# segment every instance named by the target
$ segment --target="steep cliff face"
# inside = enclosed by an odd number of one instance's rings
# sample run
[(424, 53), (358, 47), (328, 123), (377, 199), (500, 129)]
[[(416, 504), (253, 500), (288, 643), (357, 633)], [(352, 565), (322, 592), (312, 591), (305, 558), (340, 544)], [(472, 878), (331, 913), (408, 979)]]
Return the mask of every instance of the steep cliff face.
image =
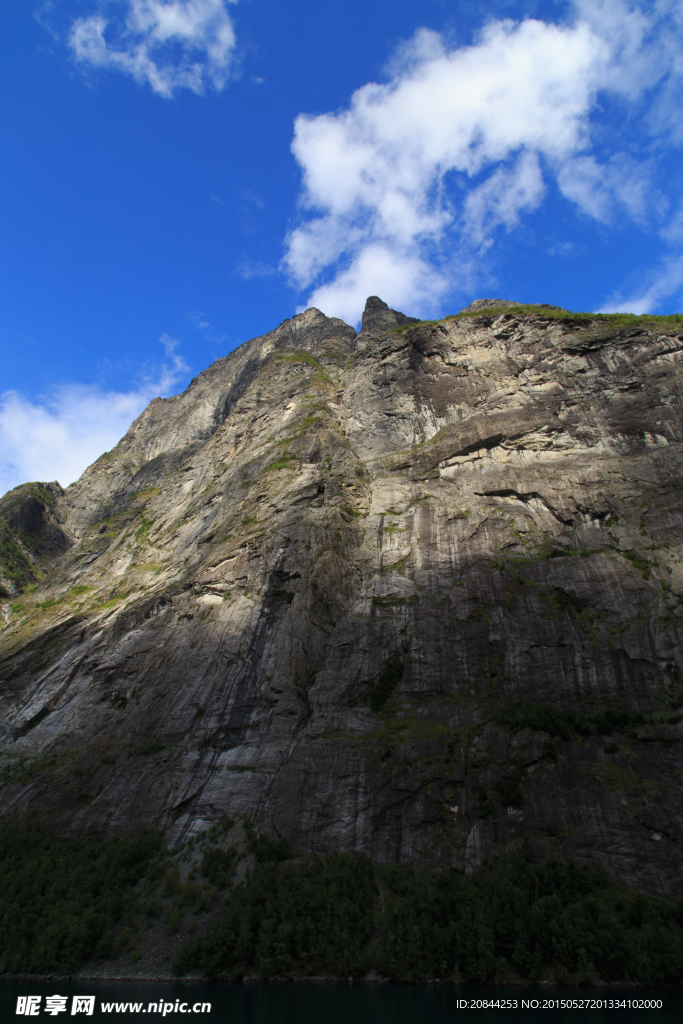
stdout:
[(58, 482), (25, 484), (15, 488), (0, 498), (0, 599), (21, 593), (26, 587), (41, 581), (57, 559), (73, 544), (63, 525), (66, 515), (59, 502), (64, 493)]
[(210, 366), (177, 398), (153, 401), (121, 441), (57, 499), (66, 549), (35, 592), (6, 605), (1, 682), (3, 814), (29, 812), (60, 832), (124, 833), (153, 824), (174, 844), (226, 815), (242, 814), (301, 851), (361, 850), (379, 859), (476, 869), (496, 851), (516, 848), (524, 839), (581, 863), (598, 863), (642, 891), (667, 895), (683, 884), (682, 728), (675, 713), (683, 704), (681, 630), (683, 595), (681, 324), (617, 324), (509, 310), (418, 324), (372, 297), (360, 332), (311, 308)]

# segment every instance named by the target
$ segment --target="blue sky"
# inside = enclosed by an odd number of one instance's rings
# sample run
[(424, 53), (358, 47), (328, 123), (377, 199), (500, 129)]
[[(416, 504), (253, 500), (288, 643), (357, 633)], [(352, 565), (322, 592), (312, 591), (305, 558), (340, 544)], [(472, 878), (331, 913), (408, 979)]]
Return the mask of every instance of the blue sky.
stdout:
[(0, 492), (28, 479), (58, 479), (64, 486), (118, 439), (152, 396), (174, 394), (213, 360), (311, 304), (356, 324), (367, 294), (375, 293), (407, 313), (427, 317), (451, 313), (481, 295), (554, 303), (578, 310), (679, 311), (683, 306), (683, 190), (681, 180), (683, 85), (683, 10), (672, 0), (638, 4), (611, 0), (566, 3), (436, 0), (348, 0), (344, 3), (259, 0), (4, 0), (1, 10), (0, 219)]

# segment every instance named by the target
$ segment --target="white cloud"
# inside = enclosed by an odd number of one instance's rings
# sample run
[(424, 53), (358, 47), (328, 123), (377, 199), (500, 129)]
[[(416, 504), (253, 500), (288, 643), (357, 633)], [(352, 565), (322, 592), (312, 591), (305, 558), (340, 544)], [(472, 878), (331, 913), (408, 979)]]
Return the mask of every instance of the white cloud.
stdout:
[(652, 184), (651, 159), (608, 149), (617, 132), (599, 134), (594, 123), (602, 97), (619, 105), (621, 122), (631, 116), (644, 122), (664, 93), (654, 87), (666, 79), (666, 89), (683, 70), (680, 53), (682, 33), (668, 0), (647, 9), (614, 0), (580, 0), (573, 24), (557, 25), (534, 20), (490, 22), (474, 45), (447, 51), (439, 35), (423, 29), (395, 56), (389, 82), (366, 84), (353, 95), (349, 107), (337, 113), (297, 117), (292, 149), (303, 173), (302, 221), (288, 236), (285, 264), (296, 286), (310, 290), (308, 302), (355, 323), (359, 319), (364, 297), (375, 291), (409, 313), (431, 312), (460, 276), (460, 268), (489, 247), (497, 229), (513, 229), (524, 212), (538, 208), (550, 178), (584, 215), (606, 223), (625, 216), (642, 224), (659, 212), (661, 198)]
[(464, 202), (464, 222), (465, 232), (476, 244), (487, 247), (491, 242), (493, 229), (504, 225), (508, 230), (518, 224), (521, 211), (537, 208), (543, 196), (544, 184), (538, 158), (536, 153), (524, 150), (513, 167), (501, 167), (493, 173), (479, 186), (470, 192)]
[[(410, 309), (426, 302), (437, 302), (447, 283), (446, 278), (418, 256), (409, 252), (392, 252), (388, 246), (377, 244), (366, 244), (360, 250), (349, 268), (340, 272), (329, 285), (322, 285), (316, 289), (306, 305), (315, 306), (325, 311), (327, 315), (340, 317), (348, 322), (356, 321), (368, 295), (375, 294), (382, 296), (391, 306)], [(307, 307), (301, 306), (299, 312)]]
[(191, 311), (186, 314), (186, 318), (196, 329), (211, 330), (213, 325), (206, 319), (206, 314), (201, 311)]
[(683, 308), (683, 256), (667, 258), (661, 266), (643, 275), (641, 280), (628, 291), (614, 293), (599, 312), (630, 312), (638, 315), (651, 312), (664, 300), (673, 296), (678, 299), (679, 309)]
[(638, 162), (627, 153), (618, 153), (602, 163), (592, 156), (582, 155), (567, 159), (558, 170), (557, 179), (563, 194), (577, 204), (583, 211), (596, 220), (606, 224), (611, 223), (619, 212), (625, 212), (635, 223), (646, 224), (648, 217), (659, 204), (660, 194), (652, 185), (652, 170), (647, 160)]
[(0, 494), (19, 484), (33, 480), (48, 481), (57, 480), (64, 486), (76, 480), (87, 467), (105, 451), (111, 449), (126, 432), (131, 423), (154, 397), (171, 393), (190, 369), (176, 352), (177, 342), (165, 335), (160, 338), (170, 362), (164, 365), (154, 378), (146, 378), (128, 392), (107, 391), (95, 385), (67, 384), (57, 387), (49, 394), (33, 401), (15, 391), (7, 391), (0, 396)]
[(199, 94), (203, 93), (208, 83), (217, 90), (222, 89), (227, 80), (235, 46), (235, 34), (224, 0), (106, 0), (100, 12), (77, 20), (71, 27), (70, 44), (77, 62), (94, 67), (115, 69), (130, 75), (139, 83), (147, 82), (156, 93), (167, 98), (172, 97), (176, 90), (185, 88)]
[(550, 256), (560, 256), (566, 258), (573, 258), (585, 255), (586, 251), (586, 247), (570, 241), (557, 241), (551, 245), (547, 251)]

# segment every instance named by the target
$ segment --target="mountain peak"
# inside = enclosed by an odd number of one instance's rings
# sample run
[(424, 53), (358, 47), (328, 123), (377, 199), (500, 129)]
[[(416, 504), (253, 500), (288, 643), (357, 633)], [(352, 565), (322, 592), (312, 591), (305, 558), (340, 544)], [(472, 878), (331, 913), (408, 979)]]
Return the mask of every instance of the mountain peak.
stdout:
[(419, 323), (419, 318), (410, 317), (389, 307), (387, 303), (377, 296), (373, 295), (367, 298), (362, 320), (360, 335), (371, 336), (376, 336), (396, 327), (411, 323)]

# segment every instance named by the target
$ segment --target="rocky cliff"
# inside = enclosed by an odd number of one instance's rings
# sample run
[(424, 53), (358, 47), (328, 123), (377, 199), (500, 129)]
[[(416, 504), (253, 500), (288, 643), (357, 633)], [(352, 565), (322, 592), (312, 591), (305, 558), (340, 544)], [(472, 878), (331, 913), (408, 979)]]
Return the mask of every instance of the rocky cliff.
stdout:
[[(370, 298), (360, 332), (311, 308), (215, 363), (176, 398), (154, 400), (119, 443), (69, 487), (30, 485), (3, 498), (5, 621), (1, 640), (2, 814), (29, 813), (60, 833), (120, 834), (155, 825), (173, 845), (227, 815), (244, 814), (269, 834), (285, 837), (297, 851), (363, 850), (377, 859), (472, 869), (527, 839), (539, 850), (605, 868), (643, 892), (669, 895), (683, 884), (682, 726), (683, 510), (682, 323), (578, 318), (555, 307), (474, 309), (436, 323), (416, 322)], [(8, 549), (21, 552), (23, 569), (7, 573)]]
[(0, 600), (16, 595), (43, 578), (45, 573), (52, 565), (73, 543), (62, 525), (65, 516), (58, 504), (64, 492), (58, 482), (26, 484), (16, 488), (0, 498)]

